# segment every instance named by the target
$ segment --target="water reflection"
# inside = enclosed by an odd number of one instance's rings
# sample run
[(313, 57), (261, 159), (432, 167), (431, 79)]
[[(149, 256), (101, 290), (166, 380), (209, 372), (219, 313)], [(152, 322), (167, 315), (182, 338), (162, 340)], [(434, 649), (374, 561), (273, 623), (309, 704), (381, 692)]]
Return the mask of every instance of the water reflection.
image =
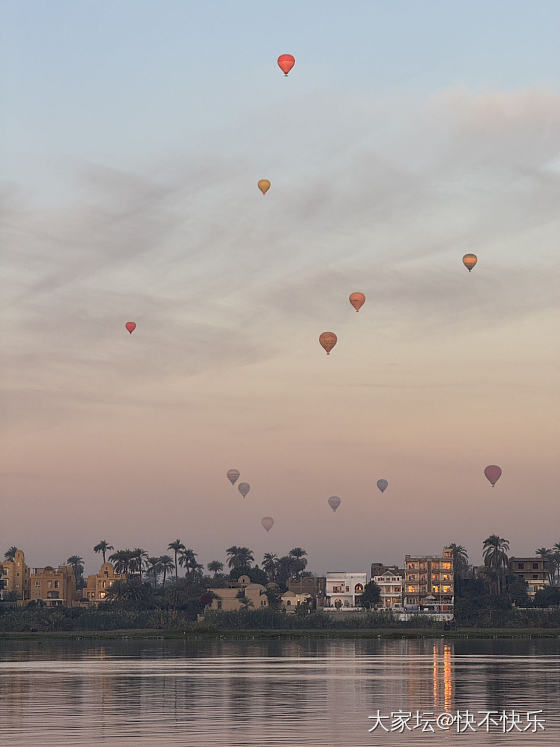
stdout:
[[(560, 743), (558, 708), (560, 701), (560, 640), (502, 641), (390, 640), (327, 641), (302, 639), (290, 641), (179, 641), (147, 640), (21, 642), (0, 642), (0, 745), (124, 745), (133, 740), (140, 747), (155, 745), (194, 745), (204, 747), (338, 745), (400, 745), (419, 743), (444, 744), (455, 738), (468, 745), (550, 745)], [(440, 713), (470, 710), (545, 710), (546, 731), (535, 734), (467, 733), (460, 736), (451, 732), (368, 733), (368, 716), (378, 710), (387, 715), (396, 710)]]

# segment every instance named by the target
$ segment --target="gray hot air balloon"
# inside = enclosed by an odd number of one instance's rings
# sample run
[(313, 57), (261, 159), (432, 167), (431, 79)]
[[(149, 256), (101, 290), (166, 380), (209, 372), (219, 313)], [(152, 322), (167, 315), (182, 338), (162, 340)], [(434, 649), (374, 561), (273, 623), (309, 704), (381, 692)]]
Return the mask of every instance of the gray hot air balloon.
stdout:
[(385, 491), (388, 486), (388, 481), (384, 479), (381, 479), (377, 481), (377, 486), (382, 493)]
[(262, 526), (264, 527), (267, 532), (271, 529), (274, 523), (274, 521), (272, 517), (264, 517), (261, 521)]
[(240, 472), (236, 469), (230, 469), (226, 474), (232, 485), (234, 485), (240, 475)]
[(335, 512), (341, 503), (341, 498), (337, 496), (333, 496), (329, 497), (328, 502), (328, 503), (331, 508)]
[(244, 499), (249, 492), (250, 490), (250, 485), (245, 482), (243, 482), (239, 484), (238, 489)]

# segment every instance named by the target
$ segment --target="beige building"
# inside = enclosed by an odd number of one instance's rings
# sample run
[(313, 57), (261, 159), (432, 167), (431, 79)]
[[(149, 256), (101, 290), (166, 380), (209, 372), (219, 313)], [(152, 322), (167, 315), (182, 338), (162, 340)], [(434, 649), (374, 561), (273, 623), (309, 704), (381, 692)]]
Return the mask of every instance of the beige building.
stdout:
[(410, 609), (422, 610), (424, 607), (437, 612), (448, 613), (453, 613), (454, 607), (454, 580), (453, 557), (452, 548), (444, 548), (440, 556), (405, 556), (405, 582), (404, 605)]
[(24, 552), (19, 549), (15, 552), (14, 561), (4, 560), (0, 563), (0, 599), (4, 598), (4, 595), (9, 592), (16, 592), (18, 600), (26, 601), (30, 599), (30, 568), (25, 564)]
[(379, 575), (374, 576), (373, 581), (380, 587), (380, 606), (383, 610), (402, 606), (403, 596), (403, 578), (397, 569), (390, 569)]
[[(237, 611), (246, 608), (252, 610), (269, 607), (268, 599), (265, 593), (265, 588), (262, 584), (251, 583), (249, 576), (240, 576), (236, 583), (230, 583), (226, 588), (208, 588), (216, 596), (212, 600), (207, 609), (211, 611)], [(248, 606), (243, 603), (243, 596), (250, 602)]]
[(281, 609), (285, 609), (287, 613), (295, 613), (297, 608), (302, 604), (307, 602), (311, 603), (313, 598), (309, 593), (300, 593), (288, 590), (281, 595)]
[(87, 599), (89, 603), (98, 603), (105, 599), (107, 591), (115, 581), (126, 581), (126, 574), (116, 574), (113, 565), (108, 562), (104, 562), (98, 574), (87, 576), (87, 584), (82, 591), (82, 596)]
[(514, 574), (521, 580), (527, 582), (529, 596), (534, 597), (536, 591), (545, 589), (549, 584), (548, 562), (541, 557), (511, 557), (509, 560), (509, 567), (510, 573)]
[(41, 601), (48, 606), (73, 606), (77, 604), (76, 595), (76, 585), (75, 576), (72, 567), (64, 565), (55, 569), (49, 566), (42, 568), (34, 568), (30, 578), (31, 584), (31, 601)]

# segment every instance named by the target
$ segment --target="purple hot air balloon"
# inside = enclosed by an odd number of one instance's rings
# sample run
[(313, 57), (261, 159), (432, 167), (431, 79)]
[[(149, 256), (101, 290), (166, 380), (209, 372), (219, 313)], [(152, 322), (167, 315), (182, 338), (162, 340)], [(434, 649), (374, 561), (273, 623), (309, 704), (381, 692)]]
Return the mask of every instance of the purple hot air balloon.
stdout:
[(493, 487), (494, 487), (496, 483), (500, 477), (502, 473), (502, 471), (500, 467), (496, 465), (490, 465), (485, 468), (484, 473), (486, 477)]
[(271, 529), (274, 523), (274, 521), (272, 517), (264, 517), (261, 521), (262, 526), (264, 527), (267, 532)]
[(341, 498), (337, 496), (332, 496), (328, 498), (328, 503), (332, 510), (335, 512), (341, 503)]
[(249, 492), (250, 490), (250, 485), (245, 482), (243, 482), (239, 484), (238, 489), (244, 499)]

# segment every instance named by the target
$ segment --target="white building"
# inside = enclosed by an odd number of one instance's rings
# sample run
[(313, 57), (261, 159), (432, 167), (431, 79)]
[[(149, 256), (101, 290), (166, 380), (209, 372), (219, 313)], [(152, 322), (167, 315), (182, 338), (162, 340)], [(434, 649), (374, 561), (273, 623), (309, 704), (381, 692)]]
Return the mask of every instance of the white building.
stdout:
[(396, 571), (390, 569), (380, 575), (374, 576), (373, 580), (380, 588), (380, 607), (384, 609), (388, 609), (402, 606), (403, 580), (402, 576)]
[(360, 606), (360, 599), (367, 581), (367, 573), (335, 572), (328, 572), (326, 578), (326, 606), (333, 608), (355, 608)]

